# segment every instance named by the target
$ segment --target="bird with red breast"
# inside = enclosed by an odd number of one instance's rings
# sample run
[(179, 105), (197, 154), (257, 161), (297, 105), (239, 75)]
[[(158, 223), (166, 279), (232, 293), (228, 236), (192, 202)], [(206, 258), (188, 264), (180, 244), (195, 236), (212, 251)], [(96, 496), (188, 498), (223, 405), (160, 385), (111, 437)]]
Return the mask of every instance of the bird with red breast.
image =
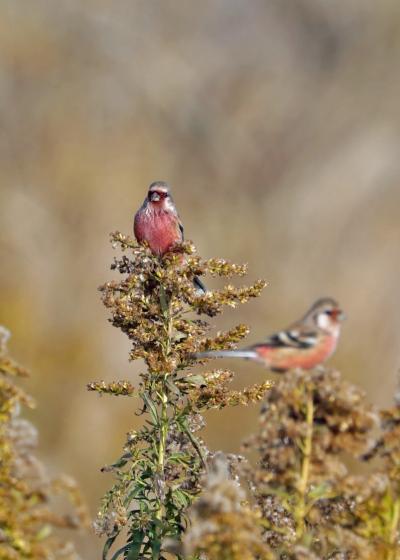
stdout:
[(282, 373), (297, 368), (307, 370), (312, 369), (324, 363), (336, 351), (341, 329), (341, 323), (345, 319), (345, 315), (337, 302), (331, 298), (321, 298), (315, 302), (302, 318), (287, 328), (271, 335), (266, 340), (243, 349), (215, 351), (206, 351), (195, 354), (195, 358), (240, 358), (255, 361), (273, 371)]
[[(163, 181), (155, 181), (149, 187), (147, 195), (142, 205), (136, 213), (134, 220), (134, 233), (136, 240), (140, 243), (146, 242), (154, 254), (161, 257), (178, 245), (184, 241), (184, 229), (172, 197), (169, 185)], [(204, 285), (198, 277), (195, 277), (193, 282), (196, 288), (203, 293), (207, 291)]]

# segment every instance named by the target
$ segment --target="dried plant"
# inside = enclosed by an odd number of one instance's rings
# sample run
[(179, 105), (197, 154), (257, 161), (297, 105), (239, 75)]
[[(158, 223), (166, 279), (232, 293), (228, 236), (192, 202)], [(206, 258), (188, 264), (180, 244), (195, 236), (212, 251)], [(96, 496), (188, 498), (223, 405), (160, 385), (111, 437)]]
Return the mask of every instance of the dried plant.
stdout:
[[(0, 326), (0, 559), (5, 560), (45, 560), (60, 558), (71, 560), (78, 558), (72, 544), (58, 538), (54, 533), (54, 529), (61, 528), (74, 529), (88, 525), (88, 515), (74, 481), (65, 475), (50, 481), (43, 465), (33, 454), (37, 444), (37, 431), (31, 423), (20, 417), (21, 405), (33, 407), (33, 401), (15, 382), (17, 378), (26, 377), (29, 373), (8, 356), (6, 344), (9, 337), (8, 331)], [(67, 496), (73, 505), (70, 513), (64, 515), (56, 514), (50, 503), (52, 497), (60, 494)]]
[[(362, 390), (344, 380), (337, 371), (321, 368), (308, 372), (297, 370), (281, 376), (275, 385), (268, 381), (236, 392), (228, 388), (234, 373), (221, 369), (197, 373), (193, 371), (196, 352), (231, 348), (245, 336), (249, 330), (242, 324), (212, 337), (210, 324), (198, 315), (215, 316), (227, 305), (233, 306), (258, 296), (265, 284), (260, 281), (247, 288), (235, 288), (229, 285), (220, 290), (199, 295), (193, 285), (193, 277), (207, 274), (229, 277), (246, 274), (245, 268), (219, 260), (202, 261), (188, 242), (161, 259), (123, 235), (116, 233), (112, 235), (113, 244), (131, 253), (115, 260), (112, 267), (123, 275), (122, 281), (108, 283), (101, 287), (104, 303), (111, 311), (111, 322), (127, 334), (132, 343), (130, 359), (143, 358), (147, 367), (136, 388), (130, 381), (92, 382), (87, 388), (100, 394), (135, 396), (141, 400), (139, 411), (146, 421), (140, 430), (129, 432), (122, 456), (104, 471), (113, 471), (116, 482), (104, 498), (95, 526), (98, 533), (107, 536), (103, 557), (112, 551), (112, 560), (159, 559), (165, 558), (223, 560), (395, 560), (400, 557), (399, 537), (400, 507), (400, 398), (392, 409), (380, 412), (367, 401)], [(244, 450), (259, 455), (256, 466), (235, 456), (228, 457), (210, 452), (198, 434), (204, 423), (201, 413), (210, 408), (221, 408), (263, 400), (259, 433), (247, 440)], [(117, 537), (125, 538), (125, 544), (117, 546)]]
[(237, 288), (230, 284), (219, 290), (199, 294), (193, 285), (193, 277), (208, 274), (227, 278), (246, 275), (246, 267), (228, 263), (221, 259), (202, 260), (196, 254), (192, 244), (187, 241), (161, 259), (153, 255), (148, 248), (119, 233), (111, 235), (113, 244), (128, 253), (115, 260), (111, 268), (123, 274), (123, 280), (107, 282), (101, 289), (104, 304), (111, 311), (111, 322), (128, 336), (132, 344), (130, 360), (142, 358), (148, 369), (140, 375), (141, 381), (136, 389), (129, 381), (91, 382), (87, 388), (101, 393), (136, 396), (140, 399), (139, 413), (145, 421), (141, 429), (129, 433), (122, 455), (115, 463), (105, 469), (114, 473), (116, 482), (104, 498), (95, 526), (98, 533), (108, 537), (102, 554), (105, 558), (119, 535), (125, 530), (126, 543), (114, 552), (113, 559), (120, 557), (128, 560), (164, 558), (163, 543), (171, 539), (178, 542), (187, 524), (187, 510), (200, 491), (200, 481), (211, 455), (197, 432), (203, 427), (202, 411), (260, 401), (270, 387), (269, 382), (240, 391), (233, 391), (228, 388), (234, 374), (219, 369), (198, 375), (191, 370), (196, 362), (193, 353), (205, 350), (230, 348), (248, 334), (247, 326), (240, 325), (211, 337), (209, 323), (201, 319), (200, 315), (212, 317), (222, 312), (225, 306), (235, 307), (259, 295), (265, 285), (265, 281), (257, 281), (252, 286)]
[(375, 541), (385, 560), (395, 560), (400, 557), (400, 395), (396, 393), (394, 407), (380, 412), (380, 434), (373, 449), (365, 458), (366, 460), (379, 459), (380, 463), (376, 473), (371, 476), (372, 484), (360, 485), (360, 494), (367, 497), (363, 500), (358, 501), (356, 512), (358, 516), (362, 530), (362, 534)]
[[(298, 371), (283, 377), (266, 396), (260, 419), (260, 432), (246, 443), (245, 448), (258, 451), (259, 459), (257, 468), (246, 467), (244, 474), (249, 481), (251, 493), (261, 511), (265, 542), (274, 553), (274, 558), (292, 558), (393, 560), (400, 557), (399, 536), (399, 467), (400, 447), (399, 440), (400, 418), (399, 407), (380, 413), (368, 402), (360, 389), (342, 379), (338, 372), (320, 369), (309, 373)], [(360, 474), (364, 463), (377, 459), (364, 474)]]
[(209, 560), (251, 560), (255, 558), (262, 560), (269, 560), (274, 557), (263, 542), (262, 538), (260, 520), (260, 512), (249, 507), (244, 490), (232, 475), (230, 461), (221, 453), (217, 453), (211, 462), (210, 469), (204, 481), (202, 494), (189, 509), (189, 527), (182, 540), (182, 553), (185, 558), (204, 554)]

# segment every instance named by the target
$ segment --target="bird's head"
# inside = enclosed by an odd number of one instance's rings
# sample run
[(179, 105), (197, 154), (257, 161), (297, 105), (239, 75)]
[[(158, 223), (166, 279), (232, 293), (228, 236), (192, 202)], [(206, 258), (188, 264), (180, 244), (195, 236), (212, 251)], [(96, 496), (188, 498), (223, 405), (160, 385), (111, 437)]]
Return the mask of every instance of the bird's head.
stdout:
[(148, 191), (147, 200), (148, 204), (154, 209), (167, 210), (174, 210), (174, 206), (170, 192), (169, 186), (166, 182), (160, 181), (156, 181), (151, 184)]
[(331, 298), (322, 298), (315, 302), (306, 315), (307, 319), (312, 321), (316, 327), (331, 334), (338, 333), (340, 323), (346, 318), (345, 314), (335, 300)]

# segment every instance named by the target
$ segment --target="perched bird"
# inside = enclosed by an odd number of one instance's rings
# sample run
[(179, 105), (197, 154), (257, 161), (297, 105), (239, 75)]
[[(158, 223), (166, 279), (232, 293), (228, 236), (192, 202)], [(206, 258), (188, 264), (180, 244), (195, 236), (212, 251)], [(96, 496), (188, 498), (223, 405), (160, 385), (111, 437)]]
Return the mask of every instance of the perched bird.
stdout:
[(311, 369), (325, 362), (335, 351), (340, 333), (341, 322), (345, 319), (345, 315), (336, 301), (330, 298), (323, 298), (316, 301), (303, 317), (285, 330), (280, 331), (274, 334), (261, 343), (255, 344), (241, 350), (211, 351), (196, 353), (196, 358), (239, 358), (252, 360), (262, 364), (272, 371), (281, 372), (296, 368)]
[[(184, 229), (181, 222), (167, 183), (162, 181), (157, 181), (152, 183), (149, 187), (148, 193), (142, 205), (135, 215), (134, 222), (134, 235), (139, 243), (146, 241), (154, 255), (162, 256), (184, 240)], [(196, 288), (201, 292), (205, 293), (206, 289), (204, 285), (198, 277), (195, 277), (193, 282)]]

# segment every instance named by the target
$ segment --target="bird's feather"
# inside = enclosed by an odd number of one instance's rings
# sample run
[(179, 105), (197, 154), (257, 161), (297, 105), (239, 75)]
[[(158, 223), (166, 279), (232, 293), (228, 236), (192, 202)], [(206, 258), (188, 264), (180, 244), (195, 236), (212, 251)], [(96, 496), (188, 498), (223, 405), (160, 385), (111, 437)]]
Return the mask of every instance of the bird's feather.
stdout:
[(232, 358), (253, 359), (257, 359), (258, 357), (257, 353), (253, 350), (247, 349), (249, 350), (234, 350), (212, 351), (208, 351), (196, 353), (196, 358)]
[(317, 343), (318, 337), (316, 331), (306, 331), (302, 332), (298, 329), (292, 329), (290, 330), (284, 330), (274, 334), (268, 338), (265, 342), (257, 346), (265, 344), (272, 347), (291, 347), (299, 349), (311, 348)]
[(182, 223), (182, 222), (179, 221), (178, 226), (181, 233), (181, 241), (184, 241), (184, 227)]

